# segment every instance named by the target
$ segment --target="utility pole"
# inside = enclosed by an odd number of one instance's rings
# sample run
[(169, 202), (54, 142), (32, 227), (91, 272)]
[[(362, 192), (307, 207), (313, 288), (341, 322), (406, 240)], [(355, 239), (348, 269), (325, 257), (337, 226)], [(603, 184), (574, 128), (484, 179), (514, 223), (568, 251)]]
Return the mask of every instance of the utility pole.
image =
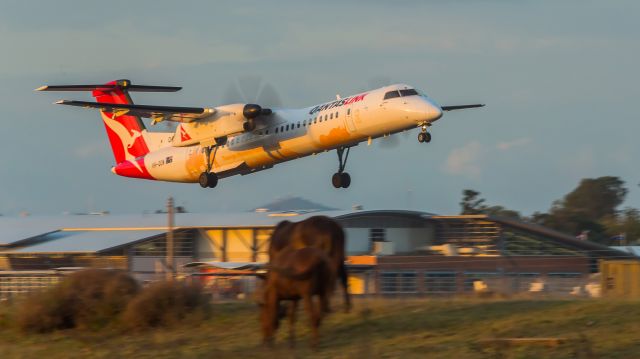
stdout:
[(172, 197), (169, 197), (167, 201), (167, 212), (168, 220), (167, 224), (166, 245), (166, 269), (167, 267), (166, 276), (166, 280), (173, 280), (175, 274), (174, 259), (174, 238), (173, 234), (174, 220), (174, 202)]

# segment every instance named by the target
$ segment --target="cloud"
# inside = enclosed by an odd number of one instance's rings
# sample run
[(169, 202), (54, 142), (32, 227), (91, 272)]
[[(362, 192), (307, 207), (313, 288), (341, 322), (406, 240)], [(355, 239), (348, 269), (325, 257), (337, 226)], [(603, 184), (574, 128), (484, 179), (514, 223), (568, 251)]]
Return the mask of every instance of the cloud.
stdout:
[(447, 159), (445, 165), (445, 171), (450, 174), (457, 175), (463, 175), (472, 178), (479, 178), (481, 171), (481, 163), (487, 151), (487, 150), (482, 144), (477, 141), (473, 141), (468, 143), (463, 147), (452, 150)]
[(91, 143), (75, 148), (73, 151), (74, 156), (82, 159), (94, 157), (103, 155), (107, 153), (107, 149), (106, 144), (102, 143)]
[(532, 142), (530, 138), (518, 138), (510, 141), (500, 142), (496, 145), (497, 150), (506, 151), (516, 147), (526, 146)]

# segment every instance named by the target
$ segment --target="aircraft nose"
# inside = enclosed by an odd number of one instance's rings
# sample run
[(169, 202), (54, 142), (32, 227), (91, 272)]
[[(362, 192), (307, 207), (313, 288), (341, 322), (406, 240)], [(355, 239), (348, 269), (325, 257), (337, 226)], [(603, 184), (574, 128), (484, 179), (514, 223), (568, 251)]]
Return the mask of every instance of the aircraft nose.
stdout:
[(428, 99), (425, 99), (425, 116), (429, 122), (438, 120), (438, 119), (442, 117), (443, 113), (441, 107), (436, 103), (432, 100)]

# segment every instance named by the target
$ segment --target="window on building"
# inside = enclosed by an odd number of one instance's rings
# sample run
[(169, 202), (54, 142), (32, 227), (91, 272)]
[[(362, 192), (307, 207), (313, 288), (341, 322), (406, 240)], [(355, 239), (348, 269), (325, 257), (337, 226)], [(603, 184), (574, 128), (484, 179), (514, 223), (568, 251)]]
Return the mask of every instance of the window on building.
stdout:
[(549, 273), (546, 275), (550, 278), (579, 278), (583, 276), (583, 274), (575, 272), (552, 272), (554, 273)]
[[(166, 235), (162, 235), (154, 239), (138, 244), (133, 247), (133, 252), (135, 256), (166, 256)], [(188, 231), (174, 231), (174, 256), (193, 256), (193, 245), (194, 241), (193, 234)]]
[(383, 228), (371, 228), (369, 231), (369, 238), (371, 242), (382, 242), (386, 240), (386, 230)]
[(431, 294), (446, 294), (453, 293), (457, 292), (457, 287), (456, 272), (424, 272), (424, 289), (426, 293)]
[(417, 292), (417, 276), (415, 271), (384, 271), (380, 273), (380, 281), (381, 293), (386, 294), (415, 293)]
[(384, 96), (384, 100), (392, 99), (393, 98), (400, 97), (400, 93), (397, 91), (388, 91)]

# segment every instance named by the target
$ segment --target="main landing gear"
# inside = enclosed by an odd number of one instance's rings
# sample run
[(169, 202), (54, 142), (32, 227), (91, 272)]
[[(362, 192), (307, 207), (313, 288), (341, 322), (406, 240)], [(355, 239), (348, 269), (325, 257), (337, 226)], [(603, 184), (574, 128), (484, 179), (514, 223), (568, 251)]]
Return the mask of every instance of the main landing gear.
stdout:
[(422, 125), (421, 127), (421, 131), (418, 135), (418, 141), (421, 143), (429, 143), (431, 140), (431, 134), (428, 132), (427, 131), (428, 125)]
[[(214, 162), (218, 147), (217, 145), (213, 146), (208, 146), (204, 147), (206, 159), (207, 167), (206, 172), (201, 173), (199, 177), (199, 183), (202, 188), (215, 188), (218, 182), (218, 177), (215, 173), (211, 171), (213, 162)], [(213, 148), (213, 158), (211, 158), (211, 152)]]
[[(337, 151), (339, 162), (339, 171), (332, 176), (332, 183), (335, 188), (349, 188), (351, 181), (350, 175), (344, 171), (348, 157), (350, 147), (338, 147)], [(346, 154), (344, 153), (346, 148)]]

